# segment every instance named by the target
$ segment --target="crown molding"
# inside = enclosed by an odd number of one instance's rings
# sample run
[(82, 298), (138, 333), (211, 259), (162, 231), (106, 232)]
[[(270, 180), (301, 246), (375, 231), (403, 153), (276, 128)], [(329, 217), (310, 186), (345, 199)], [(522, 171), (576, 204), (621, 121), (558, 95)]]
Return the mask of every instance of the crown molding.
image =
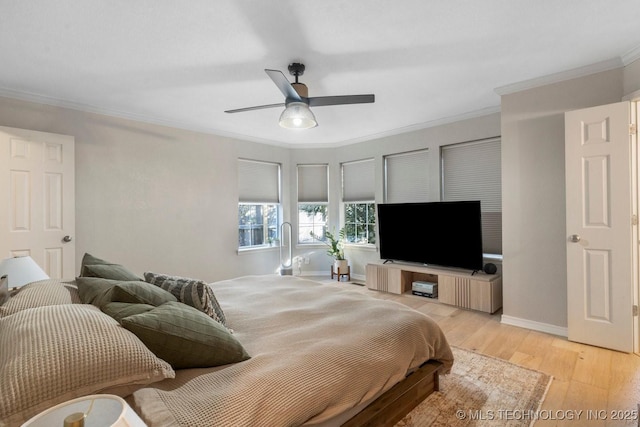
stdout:
[(301, 145), (253, 137), (221, 130), (187, 125), (174, 121), (159, 119), (143, 115), (102, 108), (87, 104), (79, 103), (27, 92), (23, 92), (0, 87), (0, 97), (4, 97), (17, 100), (70, 109), (86, 113), (91, 113), (151, 124), (223, 137), (293, 149), (320, 148), (334, 148), (372, 140), (451, 123), (463, 120), (476, 118), (500, 112), (500, 106), (493, 106), (457, 115), (395, 129), (348, 140), (338, 141), (334, 143), (312, 144)]
[(499, 87), (494, 89), (497, 94), (501, 96), (510, 94), (547, 85), (585, 76), (618, 68), (624, 66), (623, 60), (620, 56), (611, 59), (581, 67), (531, 79)]
[(292, 148), (296, 146), (290, 144), (263, 138), (257, 138), (249, 136), (216, 129), (187, 125), (180, 122), (155, 118), (145, 115), (126, 112), (98, 107), (88, 104), (65, 100), (27, 92), (18, 91), (11, 89), (0, 87), (0, 97), (4, 97), (21, 101), (30, 102), (73, 110), (85, 113), (97, 114), (112, 117), (144, 123), (157, 125), (166, 127), (228, 138), (277, 146), (287, 148)]
[(626, 66), (635, 61), (639, 59), (640, 59), (640, 45), (638, 45), (621, 56), (622, 62), (625, 66)]
[[(448, 124), (460, 121), (482, 117), (501, 112), (501, 106), (497, 105), (476, 110), (453, 116), (450, 116), (434, 120), (398, 128), (393, 129), (383, 132), (368, 135), (358, 138), (347, 140), (331, 145), (324, 145), (321, 147), (338, 147), (382, 138), (397, 135)], [(301, 147), (293, 147), (297, 148)]]

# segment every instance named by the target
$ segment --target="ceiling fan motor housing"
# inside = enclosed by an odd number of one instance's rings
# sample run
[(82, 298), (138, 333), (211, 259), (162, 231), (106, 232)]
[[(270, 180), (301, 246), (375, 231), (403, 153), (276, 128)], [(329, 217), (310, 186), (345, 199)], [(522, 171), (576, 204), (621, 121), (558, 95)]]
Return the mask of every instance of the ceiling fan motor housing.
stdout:
[(308, 98), (308, 89), (306, 85), (302, 83), (296, 83), (291, 83), (292, 86), (297, 93), (303, 98)]
[(297, 81), (297, 77), (303, 75), (305, 70), (305, 65), (301, 63), (292, 63), (288, 65), (288, 69), (290, 74), (296, 77), (296, 83)]

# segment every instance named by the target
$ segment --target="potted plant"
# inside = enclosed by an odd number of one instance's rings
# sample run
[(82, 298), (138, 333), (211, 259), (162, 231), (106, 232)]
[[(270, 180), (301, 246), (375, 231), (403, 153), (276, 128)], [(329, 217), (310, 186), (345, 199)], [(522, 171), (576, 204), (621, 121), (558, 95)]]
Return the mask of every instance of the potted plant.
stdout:
[(345, 236), (345, 227), (339, 230), (337, 236), (327, 230), (325, 233), (326, 240), (322, 240), (311, 231), (311, 236), (328, 246), (327, 252), (326, 253), (334, 259), (334, 270), (335, 274), (347, 274), (348, 268), (348, 261), (345, 259), (343, 243)]

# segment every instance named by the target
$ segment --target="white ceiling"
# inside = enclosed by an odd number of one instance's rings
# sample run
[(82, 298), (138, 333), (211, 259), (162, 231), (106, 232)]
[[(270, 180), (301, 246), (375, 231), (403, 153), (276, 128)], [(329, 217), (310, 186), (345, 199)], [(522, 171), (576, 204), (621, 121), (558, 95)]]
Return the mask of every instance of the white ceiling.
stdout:
[[(583, 67), (609, 68), (622, 65), (640, 56), (640, 1), (634, 0), (270, 0), (0, 0), (0, 95), (31, 100), (227, 136), (285, 146), (330, 146), (355, 142), (499, 110), (500, 101), (496, 88)], [(375, 104), (314, 107), (319, 126), (309, 130), (284, 130), (277, 125), (281, 107), (227, 115), (223, 110), (283, 102), (283, 95), (264, 72), (265, 68), (280, 69), (288, 78), (287, 64), (302, 61), (308, 68), (300, 80), (309, 86), (309, 96), (320, 96), (375, 93)]]

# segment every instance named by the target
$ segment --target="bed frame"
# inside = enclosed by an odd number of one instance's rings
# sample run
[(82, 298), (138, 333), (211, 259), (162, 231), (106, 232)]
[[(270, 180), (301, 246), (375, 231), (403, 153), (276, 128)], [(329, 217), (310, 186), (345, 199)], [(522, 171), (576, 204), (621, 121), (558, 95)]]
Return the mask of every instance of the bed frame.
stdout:
[(443, 366), (440, 362), (429, 360), (422, 365), (410, 375), (380, 396), (359, 413), (345, 423), (341, 427), (356, 427), (365, 426), (369, 427), (380, 426), (392, 426), (399, 421), (428, 396), (435, 391), (439, 391), (439, 374)]

